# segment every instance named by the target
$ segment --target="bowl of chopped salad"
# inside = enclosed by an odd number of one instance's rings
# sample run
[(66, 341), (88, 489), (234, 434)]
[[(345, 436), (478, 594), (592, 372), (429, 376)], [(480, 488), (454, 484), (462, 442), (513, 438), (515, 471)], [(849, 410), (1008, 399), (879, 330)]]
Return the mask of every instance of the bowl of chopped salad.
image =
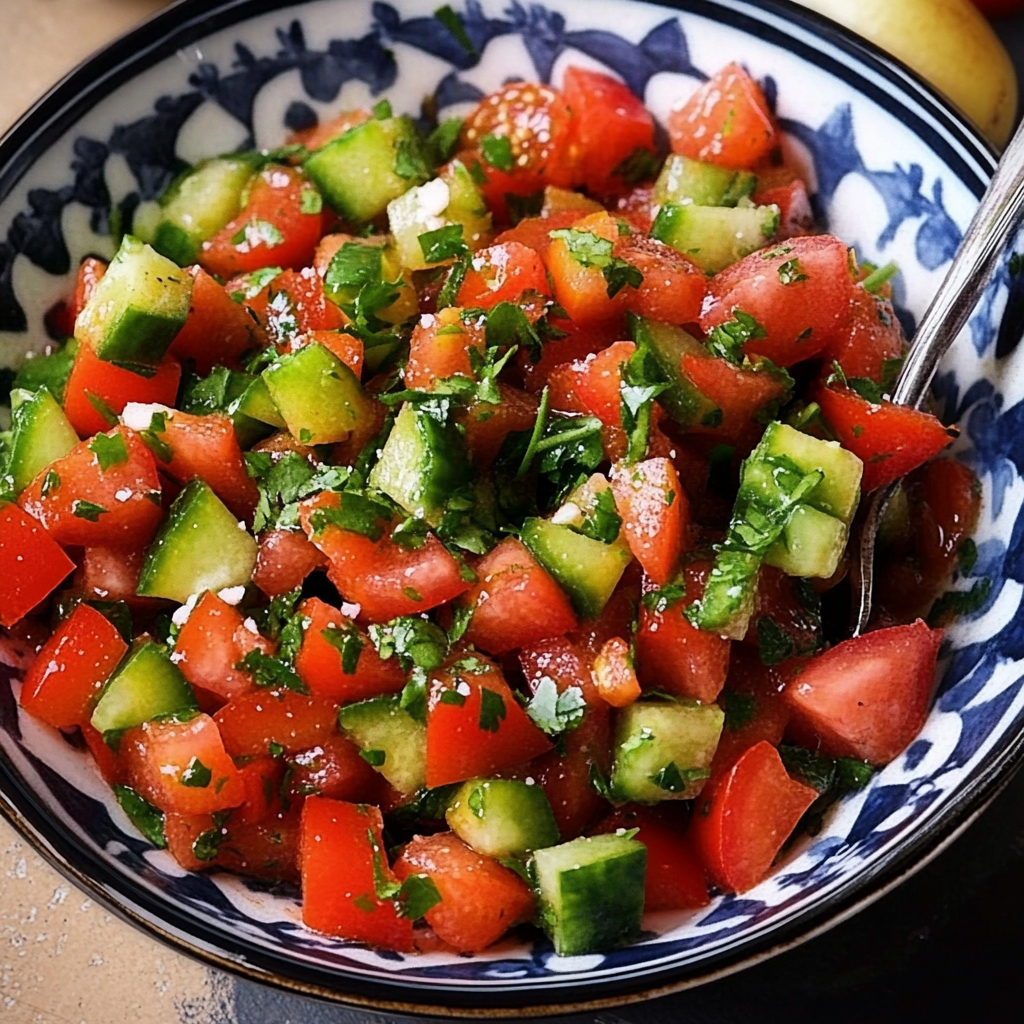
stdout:
[[(1008, 261), (937, 377), (931, 404), (918, 412), (887, 400), (916, 323), (944, 275), (995, 162), (975, 131), (907, 71), (824, 21), (782, 3), (475, 2), (181, 2), (86, 63), (0, 142), (0, 351), (6, 375), (0, 511), (0, 809), (66, 874), (126, 917), (191, 954), (251, 977), (351, 1004), (466, 1015), (595, 1007), (702, 983), (802, 939), (883, 893), (967, 825), (1018, 763), (1022, 737), (1019, 533), (1019, 267)], [(864, 495), (900, 480), (880, 536), (876, 611), (869, 631), (849, 640), (850, 538)]]

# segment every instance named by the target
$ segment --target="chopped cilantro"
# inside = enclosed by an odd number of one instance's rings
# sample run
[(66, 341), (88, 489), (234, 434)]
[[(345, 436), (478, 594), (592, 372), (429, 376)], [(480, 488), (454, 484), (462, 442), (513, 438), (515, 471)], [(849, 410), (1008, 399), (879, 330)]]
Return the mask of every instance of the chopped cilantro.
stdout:
[(478, 723), (480, 729), (489, 732), (497, 732), (500, 727), (500, 722), (507, 717), (507, 711), (503, 697), (496, 692), (481, 686), (480, 691), (481, 702)]
[(333, 526), (363, 535), (374, 541), (380, 540), (384, 532), (384, 525), (391, 520), (391, 512), (388, 507), (378, 502), (352, 491), (340, 493), (338, 507), (325, 507), (316, 509), (310, 517), (314, 532), (321, 535), (328, 527)]
[(54, 469), (50, 468), (44, 477), (41, 487), (41, 496), (45, 498), (51, 493), (60, 488), (61, 484), (60, 477)]
[(724, 727), (732, 731), (738, 730), (753, 721), (757, 711), (757, 700), (753, 695), (741, 693), (728, 688), (721, 692), (718, 702), (724, 712), (725, 718)]
[(563, 240), (574, 260), (583, 267), (595, 267), (601, 270), (606, 282), (608, 298), (614, 297), (626, 284), (638, 289), (643, 281), (643, 275), (637, 267), (618, 257), (613, 256), (613, 243), (609, 240), (592, 233), (573, 228), (564, 228), (549, 231), (550, 238)]
[(667, 584), (661, 588), (652, 590), (644, 594), (642, 600), (643, 607), (654, 614), (662, 614), (672, 606), (685, 598), (687, 591), (685, 581), (681, 579), (675, 582)]
[(444, 121), (433, 130), (427, 140), (427, 146), (432, 154), (434, 164), (440, 164), (447, 162), (454, 154), (458, 146), (460, 136), (464, 122), (458, 118), (451, 118)]
[(158, 849), (164, 849), (168, 846), (164, 828), (164, 814), (130, 787), (114, 783), (114, 792), (120, 806), (134, 826)]
[(525, 708), (527, 714), (536, 726), (549, 735), (556, 736), (579, 727), (583, 719), (587, 706), (581, 687), (571, 686), (559, 694), (555, 680), (544, 675), (538, 682), (533, 694)]
[(794, 645), (792, 637), (786, 632), (769, 616), (764, 615), (758, 619), (756, 630), (760, 659), (765, 666), (772, 666), (784, 661), (794, 653)]
[(430, 671), (440, 668), (448, 654), (448, 637), (442, 629), (428, 619), (415, 616), (402, 616), (383, 624), (374, 624), (369, 627), (369, 635), (380, 657), (385, 661), (395, 656), (404, 671), (408, 671), (414, 666)]
[(715, 327), (709, 332), (706, 344), (711, 353), (736, 365), (741, 365), (743, 361), (743, 347), (749, 341), (767, 337), (767, 333), (763, 325), (750, 315), (739, 309), (734, 309), (732, 319)]
[(386, 755), (385, 751), (377, 749), (372, 749), (359, 751), (359, 756), (372, 767), (379, 768), (385, 764), (386, 760)]
[(861, 286), (870, 293), (875, 294), (899, 271), (898, 265), (894, 262), (891, 262), (882, 267), (875, 269), (861, 282)]
[(181, 785), (193, 788), (205, 788), (209, 786), (212, 779), (211, 769), (201, 762), (197, 757), (193, 756), (180, 776)]
[(959, 617), (972, 614), (982, 608), (989, 598), (992, 588), (992, 580), (985, 578), (976, 581), (969, 591), (947, 591), (935, 601), (928, 616), (928, 623), (933, 626), (945, 624)]
[(584, 518), (579, 530), (580, 534), (609, 545), (618, 539), (622, 523), (622, 517), (618, 514), (614, 497), (610, 487), (596, 494), (594, 505), (584, 511)]
[(427, 163), (419, 140), (411, 139), (401, 139), (397, 146), (394, 167), (394, 171), (397, 176), (410, 180), (426, 180), (430, 175), (430, 168)]
[(377, 120), (385, 120), (390, 119), (394, 116), (392, 106), (389, 100), (386, 98), (379, 101), (373, 106), (372, 111), (373, 117)]
[(321, 213), (323, 208), (323, 199), (321, 195), (315, 188), (307, 187), (300, 193), (300, 212), (305, 215), (317, 215)]
[(96, 435), (89, 444), (89, 449), (96, 456), (100, 469), (104, 472), (114, 465), (122, 464), (128, 462), (128, 454), (123, 435), (119, 432), (110, 436), (101, 433)]
[(463, 237), (464, 226), (460, 223), (446, 225), (440, 228), (418, 235), (418, 241), (425, 261), (429, 264), (438, 263), (464, 255), (468, 250)]
[(340, 653), (343, 674), (350, 675), (355, 674), (364, 645), (364, 639), (357, 626), (350, 622), (341, 627), (330, 626), (321, 630), (321, 636)]
[(284, 236), (278, 227), (271, 222), (260, 219), (251, 219), (231, 238), (231, 244), (236, 247), (246, 246), (251, 249), (259, 245), (272, 248), (282, 245), (285, 241)]
[(407, 877), (404, 881), (398, 894), (399, 915), (412, 920), (417, 920), (421, 918), (433, 907), (440, 903), (442, 898), (435, 884), (427, 874), (418, 874)]
[(76, 517), (85, 519), (91, 522), (97, 522), (101, 515), (108, 513), (108, 509), (100, 505), (84, 500), (76, 499), (72, 504), (72, 514)]
[(493, 167), (499, 170), (508, 172), (512, 170), (514, 165), (514, 158), (511, 141), (507, 136), (499, 136), (492, 134), (486, 134), (480, 140), (480, 149), (485, 160)]
[(255, 685), (266, 688), (282, 688), (305, 694), (308, 693), (306, 686), (290, 665), (276, 657), (268, 655), (258, 649), (253, 649), (247, 653), (234, 668), (251, 672)]
[(650, 777), (650, 781), (663, 790), (673, 793), (681, 793), (693, 782), (709, 778), (711, 773), (709, 768), (692, 768), (680, 769), (673, 760)]

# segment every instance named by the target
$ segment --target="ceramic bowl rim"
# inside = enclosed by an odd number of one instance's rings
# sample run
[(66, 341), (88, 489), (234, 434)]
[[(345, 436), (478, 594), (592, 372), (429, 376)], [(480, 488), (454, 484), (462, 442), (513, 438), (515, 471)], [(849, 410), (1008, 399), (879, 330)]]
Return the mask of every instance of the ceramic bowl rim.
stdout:
[[(459, 989), (396, 978), (385, 980), (333, 974), (345, 990), (326, 984), (324, 970), (269, 951), (248, 947), (243, 939), (233, 944), (158, 897), (137, 889), (128, 879), (86, 853), (49, 816), (0, 751), (0, 812), (57, 870), (122, 919), (202, 962), (253, 980), (302, 994), (366, 1009), (430, 1016), (496, 1018), (513, 1011), (518, 1015), (539, 1016), (596, 1010), (658, 997), (712, 981), (774, 956), (835, 926), (889, 891), (945, 849), (978, 817), (1024, 762), (1024, 723), (1015, 734), (1002, 736), (999, 746), (936, 817), (906, 842), (825, 898), (768, 933), (736, 944), (686, 967), (668, 965), (597, 983), (601, 997), (579, 999), (579, 989), (595, 985), (578, 980), (546, 989), (543, 1004), (531, 997), (528, 983), (518, 990)], [(42, 153), (102, 99), (185, 44), (257, 16), (301, 6), (309, 0), (220, 0), (211, 11), (209, 0), (178, 0), (89, 57), (45, 93), (0, 139), (0, 202), (6, 198)], [(876, 88), (875, 99), (914, 99), (984, 168), (995, 167), (995, 150), (960, 112), (906, 65), (832, 21), (788, 0), (758, 0), (757, 6), (837, 46), (861, 68), (875, 72), (894, 87), (895, 95)], [(751, 19), (726, 0), (643, 0), (668, 9), (712, 17), (733, 10), (733, 24), (743, 30)], [(972, 172), (960, 177), (978, 197), (985, 184)], [(788, 40), (788, 48), (813, 60), (813, 52)], [(927, 143), (934, 130), (919, 126), (914, 129)]]

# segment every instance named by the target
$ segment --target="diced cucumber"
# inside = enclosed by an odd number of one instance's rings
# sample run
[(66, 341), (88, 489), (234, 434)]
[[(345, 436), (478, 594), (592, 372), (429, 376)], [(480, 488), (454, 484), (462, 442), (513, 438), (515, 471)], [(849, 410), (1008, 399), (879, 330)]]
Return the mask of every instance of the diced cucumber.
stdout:
[(794, 510), (779, 539), (769, 549), (764, 558), (765, 563), (780, 569), (788, 575), (803, 577), (829, 578), (834, 575), (845, 550), (848, 537), (848, 528), (841, 520), (822, 512), (808, 504), (800, 504)]
[(66, 387), (76, 355), (78, 343), (71, 337), (65, 345), (48, 355), (28, 357), (18, 371), (12, 387), (33, 392), (45, 387), (62, 406)]
[(667, 159), (655, 184), (652, 199), (654, 204), (660, 206), (669, 203), (710, 207), (735, 207), (739, 201), (753, 195), (757, 186), (757, 176), (753, 172), (728, 169), (700, 162), (681, 155), (671, 154)]
[(662, 372), (668, 380), (669, 388), (659, 396), (659, 402), (674, 420), (682, 426), (710, 425), (721, 416), (719, 409), (681, 372), (682, 359), (688, 354), (703, 358), (708, 356), (707, 350), (700, 342), (681, 327), (652, 320), (640, 319), (635, 328), (637, 344), (648, 344)]
[(192, 479), (175, 500), (167, 518), (145, 555), (136, 592), (141, 596), (162, 597), (184, 604), (194, 594), (244, 585), (249, 582), (256, 561), (257, 543), (203, 480)]
[(203, 243), (227, 225), (241, 210), (243, 193), (257, 169), (257, 163), (250, 155), (220, 157), (208, 160), (185, 172), (173, 183), (160, 201), (160, 218), (152, 228), (152, 247), (182, 267), (195, 263)]
[(418, 408), (412, 403), (406, 403), (402, 407), (376, 464), (370, 473), (369, 482), (372, 487), (386, 494), (410, 514), (424, 519), (434, 527), (439, 524), (446, 503), (454, 491), (470, 480), (472, 474), (463, 437), (451, 421), (440, 422), (430, 412)]
[(253, 374), (218, 366), (205, 378), (192, 377), (185, 386), (179, 405), (181, 411), (196, 415), (205, 415), (216, 412), (223, 412), (230, 416), (241, 448), (247, 449), (270, 433), (272, 425), (242, 412), (238, 407), (244, 394), (258, 381), (267, 406), (280, 418), (261, 378)]
[(471, 251), (480, 248), (490, 239), (491, 217), (482, 194), (461, 162), (453, 161), (440, 176), (417, 188), (411, 189), (388, 205), (389, 224), (398, 256), (403, 266), (410, 270), (421, 270), (429, 267), (419, 240), (420, 235), (449, 225), (462, 224), (462, 239)]
[(762, 557), (745, 551), (723, 549), (718, 551), (702, 597), (697, 608), (696, 623), (700, 629), (736, 640), (742, 640), (746, 633), (756, 603), (758, 579)]
[(240, 416), (279, 428), (284, 429), (286, 425), (272, 398), (266, 383), (262, 377), (256, 377), (243, 393), (228, 406), (228, 413), (234, 418)]
[(695, 798), (702, 790), (719, 741), (724, 722), (724, 712), (715, 704), (659, 702), (636, 702), (622, 711), (618, 718), (611, 786), (615, 797), (624, 801), (652, 804), (667, 800), (682, 800)]
[(191, 687), (177, 667), (172, 663), (165, 648), (148, 639), (137, 640), (110, 678), (94, 710), (91, 720), (92, 726), (102, 733), (134, 727), (159, 716), (199, 709)]
[(321, 344), (309, 344), (282, 358), (279, 362), (263, 371), (262, 376), (273, 402), (293, 437), (308, 446), (345, 440), (367, 412), (367, 404), (359, 381), (350, 368)]
[(542, 787), (515, 780), (494, 779), (488, 780), (477, 779), (463, 783), (446, 813), (447, 823), (457, 835), (478, 853), (501, 859), (518, 857), (528, 852), (556, 844), (559, 839), (559, 831), (548, 799)]
[(100, 359), (125, 365), (129, 368), (157, 367), (185, 322), (189, 311), (193, 279), (173, 262), (132, 236), (126, 234), (117, 253), (76, 321), (75, 335), (80, 343), (90, 344)]
[(567, 593), (577, 613), (584, 618), (597, 618), (614, 591), (631, 558), (628, 548), (617, 544), (607, 544), (583, 535), (568, 525), (560, 525), (548, 520), (533, 518), (526, 520), (521, 533), (521, 539), (544, 569), (551, 574)]
[[(410, 272), (404, 269), (395, 246), (382, 235), (364, 239), (356, 238), (345, 244), (372, 246), (381, 249), (381, 277), (385, 281), (394, 283), (399, 294), (395, 302), (376, 313), (377, 317), (387, 323), (399, 324), (419, 313), (418, 297), (413, 284)], [(361, 288), (351, 285), (337, 287), (328, 271), (324, 281), (325, 295), (339, 306), (354, 302)]]
[(397, 695), (377, 697), (345, 706), (339, 711), (339, 723), (346, 735), (363, 751), (367, 761), (400, 793), (410, 795), (423, 788), (426, 782), (426, 727), (401, 706), (401, 697)]
[(46, 467), (72, 450), (79, 442), (78, 435), (51, 393), (45, 388), (33, 393), (14, 388), (10, 395), (12, 410), (12, 435), (7, 457), (6, 472), (11, 478), (14, 492), (19, 493)]
[(764, 207), (746, 206), (731, 208), (666, 203), (660, 211), (650, 232), (651, 236), (664, 242), (686, 256), (709, 274), (715, 274), (748, 255), (768, 245), (774, 238), (778, 227), (779, 209), (774, 205)]
[(851, 523), (859, 502), (863, 464), (860, 458), (840, 446), (838, 442), (821, 440), (783, 423), (773, 421), (767, 428), (758, 449), (762, 456), (782, 456), (789, 459), (805, 474), (819, 469), (824, 475), (822, 480), (804, 499), (805, 503), (829, 515), (837, 518), (847, 525)]
[(369, 120), (356, 126), (311, 155), (305, 162), (305, 171), (329, 203), (353, 225), (368, 222), (384, 212), (390, 202), (428, 179), (428, 169), (420, 154), (420, 145), (414, 124), (408, 117)]
[(536, 851), (533, 856), (533, 867), (540, 901), (540, 920), (558, 955), (569, 956), (605, 951), (632, 940), (639, 931), (643, 912), (647, 851), (642, 843), (626, 835), (608, 834), (579, 838), (557, 846)]

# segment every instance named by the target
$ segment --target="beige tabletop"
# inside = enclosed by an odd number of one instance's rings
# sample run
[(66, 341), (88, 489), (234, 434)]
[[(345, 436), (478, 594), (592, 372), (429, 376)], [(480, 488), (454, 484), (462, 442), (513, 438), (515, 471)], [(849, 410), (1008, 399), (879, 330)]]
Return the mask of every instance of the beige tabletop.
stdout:
[[(6, 823), (0, 820), (0, 1019), (7, 1024), (115, 1024), (130, 1022), (158, 1024), (230, 1019), (217, 1012), (224, 983), (222, 977), (171, 951), (105, 912), (48, 866)], [(6, 130), (24, 110), (60, 77), (97, 48), (164, 5), (165, 0), (0, 0), (0, 67), (4, 68), (4, 84), (0, 92), (0, 131)]]

